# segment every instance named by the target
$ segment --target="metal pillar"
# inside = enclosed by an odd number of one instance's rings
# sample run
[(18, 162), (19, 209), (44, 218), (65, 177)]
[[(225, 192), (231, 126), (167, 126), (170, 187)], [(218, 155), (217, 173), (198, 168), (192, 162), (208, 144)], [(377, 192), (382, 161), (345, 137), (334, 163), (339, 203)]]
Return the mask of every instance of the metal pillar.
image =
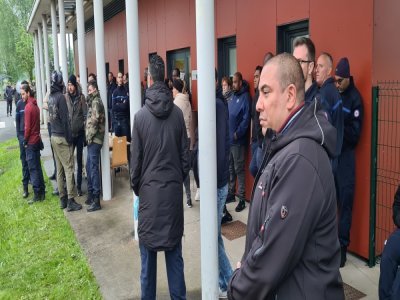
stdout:
[[(39, 43), (38, 32), (37, 29), (34, 33), (34, 47), (36, 55), (35, 56), (35, 66), (36, 86), (36, 93), (35, 97), (39, 103), (39, 99), (43, 99), (42, 95), (41, 80), (40, 64), (39, 57)], [(42, 112), (42, 110), (40, 107), (40, 111)]]
[(64, 82), (66, 83), (68, 79), (67, 57), (67, 52), (66, 54), (67, 49), (66, 44), (66, 27), (65, 18), (64, 1), (62, 0), (58, 0), (59, 17), (60, 31), (60, 43), (61, 63), (61, 67), (63, 75)]
[(39, 22), (38, 27), (38, 36), (39, 56), (39, 64), (41, 83), (40, 87), (41, 89), (41, 98), (37, 99), (38, 103), (38, 106), (40, 110), (40, 116), (41, 124), (45, 123), (44, 122), (44, 115), (42, 110), (43, 104), (43, 99), (46, 93), (45, 73), (44, 70), (43, 49), (43, 37), (41, 24)]
[(141, 108), (141, 104), (140, 65), (139, 35), (138, 7), (138, 0), (133, 0), (129, 1), (126, 1), (126, 23), (128, 59), (129, 81), (130, 109), (130, 116), (131, 128), (133, 128), (134, 115)]
[[(104, 25), (103, 4), (103, 0), (93, 0), (94, 8), (94, 16), (95, 38), (96, 60), (97, 81), (99, 89), (100, 94), (104, 105), (105, 111), (107, 111), (107, 95), (106, 80), (105, 63), (104, 40)], [(101, 151), (102, 179), (103, 200), (111, 200), (111, 189), (110, 166), (109, 139), (108, 141), (108, 114), (106, 114), (105, 136), (103, 146)]]
[(59, 71), (59, 58), (58, 43), (57, 24), (56, 5), (55, 0), (51, 0), (51, 13), (52, 33), (53, 46), (54, 60), (54, 69), (57, 71)]
[(218, 299), (218, 241), (217, 236), (218, 232), (217, 225), (217, 192), (216, 125), (215, 78), (215, 43), (214, 12), (214, 0), (196, 0), (196, 31), (197, 53), (198, 85), (199, 136), (199, 157), (201, 189), (200, 224), (201, 232), (201, 267), (202, 299)]
[[(42, 15), (43, 35), (44, 49), (44, 53), (45, 73), (46, 87), (46, 91), (44, 94), (45, 96), (47, 91), (48, 93), (50, 90), (51, 83), (50, 82), (50, 70), (49, 59), (48, 38), (47, 21), (47, 17), (46, 15)], [(43, 119), (45, 124), (47, 124), (47, 114), (43, 112)]]
[(77, 31), (78, 54), (79, 66), (79, 71), (80, 81), (82, 89), (83, 94), (87, 97), (87, 76), (86, 65), (85, 44), (84, 11), (83, 0), (76, 0), (76, 9)]

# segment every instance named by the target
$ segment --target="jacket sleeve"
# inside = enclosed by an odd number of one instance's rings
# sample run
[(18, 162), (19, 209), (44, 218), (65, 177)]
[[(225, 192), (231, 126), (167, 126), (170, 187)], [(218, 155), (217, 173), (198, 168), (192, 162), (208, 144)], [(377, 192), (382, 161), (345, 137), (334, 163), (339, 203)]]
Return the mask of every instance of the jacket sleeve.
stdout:
[(67, 141), (70, 145), (72, 142), (72, 137), (70, 125), (70, 111), (68, 108), (67, 101), (66, 97), (63, 95), (59, 97), (59, 112), (61, 121), (65, 135), (66, 142)]
[(398, 228), (400, 228), (400, 185), (399, 185), (395, 194), (393, 206), (393, 221)]
[(30, 105), (27, 104), (25, 107), (24, 118), (25, 131), (24, 134), (24, 140), (27, 142), (29, 139), (30, 138), (32, 125), (31, 126), (32, 119)]
[(82, 96), (81, 102), (82, 100), (82, 109), (84, 120), (86, 120), (88, 111), (87, 102), (85, 97), (82, 93), (81, 98)]
[(332, 123), (335, 128), (336, 128), (337, 132), (337, 140), (335, 154), (336, 157), (340, 155), (342, 149), (344, 134), (344, 121), (343, 104), (339, 94), (337, 91), (335, 91), (337, 95), (332, 95), (332, 97), (335, 97), (336, 101), (331, 109)]
[(130, 168), (131, 180), (131, 186), (135, 194), (139, 197), (139, 192), (141, 175), (142, 171), (143, 155), (143, 149), (142, 140), (139, 133), (138, 128), (138, 119), (136, 114), (134, 118), (134, 123), (132, 131), (132, 141), (130, 149), (131, 153), (130, 152), (131, 158), (130, 162), (131, 166)]
[(237, 139), (241, 139), (242, 137), (246, 135), (247, 131), (250, 121), (250, 101), (249, 94), (247, 93), (245, 93), (244, 99), (242, 107), (242, 113), (243, 111), (242, 119), (239, 124), (238, 128), (236, 129), (236, 133)]
[[(228, 288), (228, 299), (269, 299), (282, 281), (289, 276), (301, 259), (306, 244), (317, 223), (321, 206), (326, 205), (323, 200), (323, 192), (314, 168), (309, 161), (298, 155), (294, 155), (286, 160), (281, 168), (276, 171), (275, 177), (270, 179), (275, 182), (269, 193), (268, 200), (269, 206), (263, 219), (265, 220), (246, 257), (243, 257), (240, 268), (233, 273)], [(281, 211), (284, 206), (287, 210), (287, 217), (281, 217)], [(332, 222), (335, 222), (335, 216), (333, 216)]]
[(20, 101), (21, 101), (23, 100), (19, 100), (17, 103), (16, 107), (15, 122), (16, 126), (15, 126), (16, 128), (16, 132), (18, 138), (18, 132), (20, 128), (21, 116), (20, 109), (21, 109), (20, 105)]
[(346, 144), (350, 145), (354, 148), (356, 146), (360, 137), (362, 125), (363, 115), (363, 109), (362, 100), (360, 95), (356, 95), (358, 96), (354, 99), (354, 104), (350, 113), (351, 115), (351, 122), (344, 127), (344, 137), (343, 137), (346, 142)]
[[(92, 142), (95, 135), (99, 128), (99, 123), (98, 121), (100, 117), (100, 112), (99, 103), (97, 102), (93, 102), (92, 107), (91, 115), (90, 120), (87, 120), (87, 123), (90, 124), (90, 130), (87, 130), (86, 135), (88, 143), (90, 143)], [(101, 99), (97, 100), (100, 101), (101, 101)], [(105, 114), (107, 113), (106, 111)]]
[(180, 140), (181, 144), (181, 155), (182, 175), (182, 179), (185, 180), (190, 170), (190, 158), (189, 149), (190, 145), (189, 144), (189, 140), (187, 134), (186, 127), (182, 111), (179, 109), (180, 115), (179, 113), (181, 126), (181, 136)]

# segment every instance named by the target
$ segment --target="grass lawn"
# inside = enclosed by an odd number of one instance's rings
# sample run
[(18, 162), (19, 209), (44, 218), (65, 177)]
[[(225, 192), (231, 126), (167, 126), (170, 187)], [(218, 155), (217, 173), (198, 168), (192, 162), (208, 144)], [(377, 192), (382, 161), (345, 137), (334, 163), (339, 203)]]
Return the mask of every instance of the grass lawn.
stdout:
[[(18, 140), (14, 139), (0, 144), (0, 299), (102, 299), (99, 288), (95, 278), (68, 222), (59, 206), (57, 197), (51, 194), (52, 188), (45, 174), (47, 192), (45, 201), (30, 205), (22, 198), (21, 165), (19, 158)], [(30, 186), (29, 200), (33, 194)]]

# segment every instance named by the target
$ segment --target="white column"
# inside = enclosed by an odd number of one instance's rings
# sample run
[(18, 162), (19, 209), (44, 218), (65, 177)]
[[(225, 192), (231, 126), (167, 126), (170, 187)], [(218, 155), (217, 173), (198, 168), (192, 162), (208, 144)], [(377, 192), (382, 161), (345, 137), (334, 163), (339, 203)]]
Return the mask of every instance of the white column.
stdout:
[(68, 79), (67, 59), (66, 34), (65, 12), (64, 9), (64, 0), (58, 0), (59, 17), (60, 31), (60, 44), (61, 62), (61, 66), (64, 82), (66, 83)]
[[(42, 15), (43, 34), (44, 50), (44, 55), (45, 71), (46, 87), (46, 92), (51, 90), (50, 89), (51, 84), (50, 81), (50, 72), (49, 57), (48, 40), (47, 23), (47, 19), (46, 15)], [(47, 114), (43, 112), (43, 119), (45, 124), (47, 124)], [(46, 93), (44, 93), (45, 97)]]
[(214, 0), (196, 0), (196, 31), (197, 53), (198, 85), (199, 136), (199, 156), (201, 191), (200, 221), (201, 235), (201, 267), (202, 299), (218, 299), (218, 251), (217, 228), (217, 194), (216, 125), (215, 74), (215, 54), (214, 11)]
[(139, 36), (138, 5), (138, 0), (125, 1), (126, 5), (126, 23), (128, 59), (129, 83), (130, 107), (130, 115), (131, 129), (133, 126), (134, 116), (141, 107), (141, 103), (140, 64)]
[(101, 153), (102, 175), (103, 200), (111, 200), (111, 189), (110, 166), (109, 139), (108, 141), (108, 125), (107, 102), (107, 92), (106, 81), (105, 62), (104, 39), (104, 27), (103, 4), (103, 0), (93, 0), (94, 8), (94, 16), (95, 38), (96, 60), (97, 81), (101, 97), (105, 110), (105, 118), (106, 122), (105, 127), (105, 136), (103, 145)]
[(57, 71), (59, 71), (59, 60), (58, 41), (58, 35), (57, 24), (56, 5), (55, 0), (51, 0), (51, 13), (52, 33), (53, 46), (54, 60), (54, 69)]
[(79, 73), (82, 90), (83, 94), (87, 97), (87, 78), (85, 49), (85, 42), (84, 11), (83, 0), (76, 0), (76, 9), (77, 31), (77, 37), (78, 51), (79, 69)]
[(45, 74), (44, 68), (43, 49), (43, 37), (41, 24), (39, 22), (38, 27), (38, 35), (39, 55), (39, 66), (40, 70), (41, 86), (40, 84), (41, 90), (41, 98), (37, 99), (39, 108), (40, 110), (40, 117), (41, 123), (42, 125), (44, 121), (43, 117), (44, 115), (42, 109), (43, 103), (43, 99), (45, 95), (46, 91)]
[[(38, 99), (42, 99), (41, 76), (40, 68), (39, 53), (39, 42), (38, 33), (37, 29), (34, 33), (34, 47), (36, 55), (35, 56), (35, 66), (36, 86), (36, 93), (35, 98), (36, 98), (39, 103), (41, 101)], [(40, 107), (40, 111), (42, 111), (41, 109)]]

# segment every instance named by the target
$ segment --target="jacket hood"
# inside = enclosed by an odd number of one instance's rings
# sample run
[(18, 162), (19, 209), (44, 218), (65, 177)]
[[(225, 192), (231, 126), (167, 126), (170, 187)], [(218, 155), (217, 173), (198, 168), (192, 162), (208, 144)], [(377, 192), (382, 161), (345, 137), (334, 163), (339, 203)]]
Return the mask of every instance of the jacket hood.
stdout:
[(166, 119), (170, 114), (174, 106), (172, 93), (165, 84), (164, 82), (156, 82), (146, 90), (146, 96), (145, 105), (149, 110), (152, 114), (158, 118)]
[(329, 122), (325, 112), (323, 110), (318, 100), (314, 99), (310, 104), (305, 106), (294, 116), (286, 123), (286, 126), (283, 132), (275, 133), (275, 135), (272, 139), (272, 152), (276, 152), (295, 140), (302, 138), (308, 138), (313, 140), (317, 143), (324, 147), (325, 150), (330, 158), (335, 158), (336, 140), (336, 130)]
[(99, 94), (98, 92), (93, 92), (92, 94), (88, 94), (86, 98), (87, 105), (90, 106), (94, 98), (95, 100), (96, 96), (97, 98)]
[(63, 88), (65, 88), (61, 85), (58, 85), (53, 83), (51, 86), (50, 90), (51, 92), (51, 94), (58, 92), (62, 92), (61, 93), (63, 92)]
[(35, 98), (31, 97), (29, 97), (27, 103), (31, 103), (36, 106), (37, 106), (37, 100)]
[(235, 95), (239, 97), (241, 95), (246, 92), (249, 92), (249, 85), (247, 81), (246, 80), (242, 80), (242, 85), (239, 91), (234, 93), (236, 94)]

